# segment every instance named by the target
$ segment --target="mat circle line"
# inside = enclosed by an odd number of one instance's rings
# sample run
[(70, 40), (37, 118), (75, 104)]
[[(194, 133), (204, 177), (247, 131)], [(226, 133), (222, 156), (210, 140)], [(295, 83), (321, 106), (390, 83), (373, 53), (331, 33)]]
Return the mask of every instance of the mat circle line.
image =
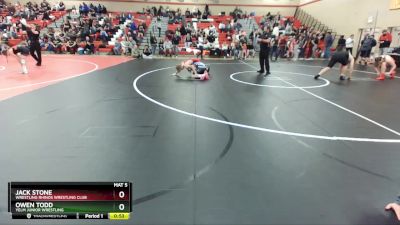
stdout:
[(194, 113), (189, 112), (167, 105), (156, 100), (144, 94), (138, 87), (138, 81), (142, 78), (148, 75), (157, 72), (173, 68), (175, 67), (165, 67), (163, 68), (157, 69), (146, 72), (136, 77), (133, 82), (133, 87), (136, 92), (144, 98), (153, 103), (166, 109), (185, 115), (209, 121), (227, 125), (231, 125), (237, 127), (260, 131), (270, 133), (292, 136), (300, 137), (304, 138), (325, 140), (338, 141), (366, 142), (383, 143), (400, 143), (400, 139), (388, 139), (366, 138), (353, 137), (333, 136), (329, 136), (309, 134), (272, 129), (255, 126), (238, 123), (234, 122), (230, 122)]
[[(319, 88), (327, 86), (330, 84), (330, 81), (324, 78), (319, 78), (325, 82), (324, 84), (311, 86), (286, 86), (276, 85), (258, 84), (252, 83), (240, 80), (234, 77), (239, 74), (254, 72), (255, 71), (243, 71), (241, 72), (237, 72), (230, 75), (230, 79), (236, 82), (242, 83), (243, 84), (261, 87), (279, 88), (284, 89), (308, 89)], [(289, 72), (283, 71), (270, 71), (273, 73), (297, 74), (297, 75), (313, 77), (313, 75), (306, 74), (300, 73)]]

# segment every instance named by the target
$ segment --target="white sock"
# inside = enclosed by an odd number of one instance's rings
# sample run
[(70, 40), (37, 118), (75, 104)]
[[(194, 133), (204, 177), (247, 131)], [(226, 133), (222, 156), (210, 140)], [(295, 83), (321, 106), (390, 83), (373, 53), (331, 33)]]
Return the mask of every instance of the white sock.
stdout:
[(22, 68), (22, 72), (23, 74), (27, 74), (28, 72), (26, 65), (26, 63), (25, 59), (20, 59), (20, 61)]
[(23, 74), (27, 74), (28, 72), (26, 65), (23, 65), (22, 68), (22, 72)]

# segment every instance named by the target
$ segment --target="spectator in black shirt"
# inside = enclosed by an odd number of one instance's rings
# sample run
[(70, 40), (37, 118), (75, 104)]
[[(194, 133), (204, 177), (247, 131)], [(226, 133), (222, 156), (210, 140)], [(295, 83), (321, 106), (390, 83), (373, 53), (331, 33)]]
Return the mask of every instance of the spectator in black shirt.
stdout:
[(341, 35), (338, 41), (337, 48), (342, 48), (346, 46), (346, 41), (344, 37), (344, 35)]
[(161, 38), (159, 41), (158, 48), (159, 46), (159, 55), (163, 55), (164, 53), (164, 40)]
[(158, 41), (154, 33), (151, 33), (150, 42), (152, 50), (152, 53), (155, 54), (156, 52)]
[(176, 58), (179, 51), (179, 45), (181, 38), (180, 36), (175, 34), (173, 38), (172, 39), (172, 43), (173, 47), (172, 50), (175, 56)]
[(90, 54), (94, 53), (94, 45), (92, 41), (89, 36), (86, 36), (85, 43), (85, 45), (84, 50), (86, 54)]

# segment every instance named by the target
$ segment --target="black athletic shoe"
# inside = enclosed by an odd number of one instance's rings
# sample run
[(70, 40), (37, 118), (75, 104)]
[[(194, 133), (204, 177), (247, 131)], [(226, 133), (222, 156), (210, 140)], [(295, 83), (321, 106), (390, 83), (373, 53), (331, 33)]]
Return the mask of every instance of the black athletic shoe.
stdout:
[(259, 70), (256, 72), (260, 73), (264, 73), (264, 71), (263, 70)]
[(320, 75), (318, 74), (314, 76), (314, 79), (317, 79), (315, 80), (319, 79)]
[(266, 72), (265, 75), (266, 76), (272, 74), (270, 72)]
[(342, 81), (345, 80), (345, 76), (340, 76), (340, 80)]
[(36, 66), (41, 66), (41, 63), (37, 63)]

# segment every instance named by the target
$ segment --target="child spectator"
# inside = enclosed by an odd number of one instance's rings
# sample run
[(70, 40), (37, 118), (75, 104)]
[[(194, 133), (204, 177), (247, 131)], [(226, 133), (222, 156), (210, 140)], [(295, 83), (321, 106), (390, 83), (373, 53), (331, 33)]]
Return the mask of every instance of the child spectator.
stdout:
[(172, 51), (173, 45), (170, 39), (167, 38), (164, 43), (165, 56), (168, 56), (168, 54), (171, 58), (172, 56)]
[(225, 59), (228, 55), (229, 57), (228, 46), (227, 42), (223, 42), (221, 49), (222, 50), (222, 54), (224, 57)]
[(150, 46), (146, 45), (143, 51), (143, 58), (147, 59), (151, 59), (152, 57), (152, 52), (149, 47)]
[(121, 44), (117, 39), (114, 44), (114, 46), (113, 51), (114, 55), (120, 55), (122, 51), (122, 46)]
[(66, 48), (67, 52), (69, 52), (71, 54), (75, 54), (77, 50), (77, 43), (73, 40), (71, 39), (70, 38), (66, 44)]
[(172, 43), (173, 47), (172, 49), (173, 53), (175, 56), (176, 57), (177, 57), (179, 50), (179, 45), (181, 38), (180, 36), (175, 34), (173, 38), (172, 39)]
[(153, 32), (151, 33), (150, 42), (152, 50), (152, 53), (155, 54), (156, 52), (158, 41), (154, 33)]
[(165, 53), (164, 42), (162, 38), (159, 40), (158, 48), (159, 46), (159, 55), (164, 55)]
[(185, 38), (185, 49), (189, 49), (192, 44), (192, 36), (189, 34), (187, 34)]

